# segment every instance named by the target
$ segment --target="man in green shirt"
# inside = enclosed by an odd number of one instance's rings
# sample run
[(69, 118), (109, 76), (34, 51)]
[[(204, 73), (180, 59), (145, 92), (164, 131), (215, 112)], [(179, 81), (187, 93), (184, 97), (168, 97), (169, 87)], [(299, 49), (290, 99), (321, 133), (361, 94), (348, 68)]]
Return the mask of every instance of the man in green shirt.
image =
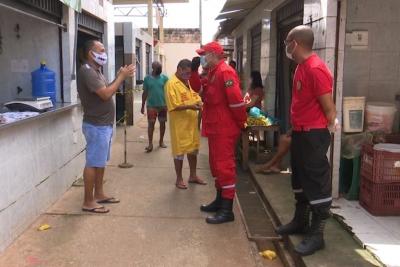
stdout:
[(144, 114), (145, 112), (145, 106), (147, 101), (148, 132), (149, 145), (145, 148), (147, 152), (151, 152), (153, 149), (153, 137), (154, 129), (157, 118), (158, 118), (160, 125), (160, 137), (159, 146), (162, 148), (167, 148), (163, 141), (166, 127), (167, 115), (167, 110), (164, 93), (164, 86), (169, 78), (162, 74), (162, 66), (160, 62), (153, 62), (152, 67), (152, 74), (145, 77), (143, 87), (142, 104), (141, 113)]

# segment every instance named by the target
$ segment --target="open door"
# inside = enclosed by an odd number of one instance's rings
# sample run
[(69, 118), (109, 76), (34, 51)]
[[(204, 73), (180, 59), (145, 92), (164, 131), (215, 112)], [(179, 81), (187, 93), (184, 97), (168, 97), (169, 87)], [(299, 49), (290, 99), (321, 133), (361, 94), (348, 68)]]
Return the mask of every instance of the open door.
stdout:
[(287, 3), (287, 5), (278, 10), (277, 15), (278, 30), (277, 41), (277, 77), (276, 81), (277, 83), (276, 90), (275, 111), (276, 117), (280, 120), (281, 130), (282, 133), (286, 132), (290, 127), (290, 110), (292, 95), (292, 84), (295, 71), (297, 64), (293, 61), (287, 58), (285, 48), (284, 42), (290, 30), (295, 27), (303, 24), (303, 11), (304, 5), (303, 1), (298, 0)]

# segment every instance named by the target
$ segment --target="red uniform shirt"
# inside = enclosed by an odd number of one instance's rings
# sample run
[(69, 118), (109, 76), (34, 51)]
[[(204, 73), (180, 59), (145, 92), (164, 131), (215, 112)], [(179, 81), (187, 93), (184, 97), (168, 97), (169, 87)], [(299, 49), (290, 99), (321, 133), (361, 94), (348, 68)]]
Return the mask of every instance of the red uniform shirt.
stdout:
[(202, 123), (203, 121), (202, 134), (205, 136), (217, 135), (232, 136), (236, 136), (240, 133), (240, 129), (244, 127), (247, 117), (245, 105), (241, 92), (238, 77), (234, 70), (222, 60), (213, 68), (209, 72), (207, 78), (207, 85), (204, 89), (203, 96), (204, 105), (203, 108)]
[(292, 94), (291, 115), (292, 126), (295, 127), (323, 128), (328, 126), (328, 121), (318, 100), (318, 97), (328, 93), (332, 93), (333, 78), (326, 64), (315, 54), (313, 54), (304, 62), (297, 66), (293, 82)]
[(200, 76), (198, 72), (199, 71), (192, 71), (191, 76), (189, 80), (190, 85), (193, 90), (198, 93), (200, 92), (201, 88), (201, 81)]

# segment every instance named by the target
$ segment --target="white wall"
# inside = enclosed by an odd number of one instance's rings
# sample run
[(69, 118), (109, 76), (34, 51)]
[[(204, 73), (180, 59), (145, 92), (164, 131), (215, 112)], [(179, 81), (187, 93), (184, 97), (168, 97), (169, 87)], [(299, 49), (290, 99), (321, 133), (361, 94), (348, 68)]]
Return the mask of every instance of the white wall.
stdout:
[[(81, 177), (85, 160), (85, 142), (81, 131), (82, 117), (82, 112), (80, 108), (76, 107), (69, 110), (49, 115), (45, 117), (0, 129), (0, 251), (4, 249), (37, 218), (43, 212), (63, 194), (77, 178)], [(0, 102), (13, 96), (13, 89), (17, 84), (23, 87), (30, 85), (30, 72), (43, 57), (47, 60), (49, 67), (55, 71), (59, 71), (58, 27), (47, 24), (0, 8), (0, 26), (3, 39), (3, 52), (0, 56)], [(76, 81), (70, 77), (74, 71), (72, 63), (75, 57), (73, 46), (75, 37), (74, 10), (63, 6), (63, 23), (67, 23), (67, 32), (62, 32), (63, 54), (63, 61), (65, 100), (73, 103), (77, 102)], [(105, 75), (110, 82), (115, 77), (114, 34), (114, 23), (110, 17), (105, 29), (104, 41), (109, 57), (109, 62), (105, 68)], [(107, 12), (112, 12), (112, 6), (108, 1), (104, 1), (104, 7), (98, 6), (94, 0), (84, 0), (83, 4), (84, 8), (107, 21)], [(14, 58), (27, 58), (29, 63), (29, 72), (17, 74), (10, 73), (10, 61)], [(14, 30), (15, 23), (19, 23), (21, 30), (21, 40), (16, 40)]]
[[(40, 67), (41, 60), (45, 60), (48, 68), (57, 73), (56, 74), (57, 99), (60, 100), (60, 66), (59, 33), (58, 27), (29, 17), (0, 6), (0, 30), (2, 37), (2, 52), (0, 55), (0, 79), (1, 83), (0, 92), (0, 104), (17, 98), (17, 86), (23, 88), (23, 92), (19, 95), (22, 97), (32, 97), (31, 72)], [(20, 30), (19, 35), (18, 39), (14, 30), (18, 23)], [(12, 69), (12, 62), (17, 62), (17, 69)]]
[(349, 33), (353, 31), (368, 31), (368, 37), (369, 41), (368, 46), (364, 49), (356, 49), (346, 44), (345, 51), (344, 78), (344, 96), (366, 96), (369, 101), (383, 101), (394, 102), (396, 94), (400, 93), (400, 36), (399, 32), (400, 26), (400, 1), (394, 0), (379, 1), (369, 0), (348, 0), (347, 13), (346, 32)]
[(80, 134), (81, 112), (76, 108), (73, 110), (53, 115), (53, 116), (36, 120), (4, 129), (0, 129), (0, 168), (1, 172), (0, 183), (0, 251), (10, 244), (38, 216), (43, 212), (62, 195), (81, 174), (84, 160), (83, 150), (85, 146), (82, 135)]
[(163, 72), (170, 76), (174, 75), (176, 71), (179, 61), (183, 59), (187, 59), (192, 60), (193, 57), (198, 56), (196, 52), (195, 53), (196, 49), (200, 48), (200, 44), (192, 43), (164, 43), (163, 46), (165, 56), (166, 68)]

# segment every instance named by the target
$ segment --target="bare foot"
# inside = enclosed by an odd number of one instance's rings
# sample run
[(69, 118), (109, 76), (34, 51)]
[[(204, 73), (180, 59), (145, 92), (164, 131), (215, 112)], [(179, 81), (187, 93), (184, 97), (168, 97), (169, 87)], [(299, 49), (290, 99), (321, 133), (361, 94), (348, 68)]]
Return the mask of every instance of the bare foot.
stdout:
[(193, 177), (190, 177), (188, 181), (189, 183), (193, 183), (201, 185), (207, 185), (207, 182), (203, 180), (197, 176)]

